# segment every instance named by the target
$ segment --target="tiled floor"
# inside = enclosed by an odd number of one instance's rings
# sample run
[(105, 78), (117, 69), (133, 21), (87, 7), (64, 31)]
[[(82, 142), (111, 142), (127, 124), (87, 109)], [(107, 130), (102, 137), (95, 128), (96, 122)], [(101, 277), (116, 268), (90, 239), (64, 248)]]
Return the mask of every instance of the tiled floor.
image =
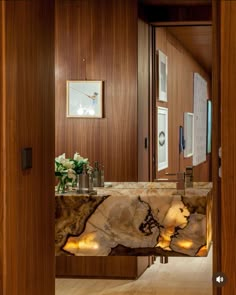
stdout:
[(75, 279), (56, 279), (56, 295), (177, 295), (181, 294), (190, 295), (212, 295), (212, 248), (207, 258), (171, 257), (170, 256), (168, 264), (160, 264), (159, 259), (157, 257), (155, 264), (145, 271), (145, 273), (138, 279), (133, 281), (127, 280)]

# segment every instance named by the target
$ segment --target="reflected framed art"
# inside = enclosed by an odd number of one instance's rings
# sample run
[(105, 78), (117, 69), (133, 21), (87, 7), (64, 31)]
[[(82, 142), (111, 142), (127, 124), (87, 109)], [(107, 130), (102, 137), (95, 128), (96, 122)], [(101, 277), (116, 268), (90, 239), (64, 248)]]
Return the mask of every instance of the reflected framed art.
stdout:
[(157, 90), (158, 100), (160, 101), (167, 102), (167, 56), (160, 50), (158, 50), (158, 69), (157, 74), (158, 72), (157, 86), (158, 92)]
[(212, 102), (211, 100), (207, 100), (207, 154), (211, 153), (212, 147), (211, 148), (212, 142)]
[(163, 107), (158, 107), (157, 110), (157, 147), (158, 165), (157, 170), (159, 171), (164, 169), (168, 167), (168, 109)]
[(184, 136), (185, 142), (184, 157), (187, 158), (193, 156), (194, 140), (194, 115), (193, 113), (185, 112), (184, 115)]

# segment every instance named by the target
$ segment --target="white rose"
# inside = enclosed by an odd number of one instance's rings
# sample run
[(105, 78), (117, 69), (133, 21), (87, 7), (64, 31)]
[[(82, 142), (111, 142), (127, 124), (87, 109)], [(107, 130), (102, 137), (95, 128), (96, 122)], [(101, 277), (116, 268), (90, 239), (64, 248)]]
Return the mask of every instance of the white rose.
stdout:
[(65, 161), (65, 153), (63, 153), (63, 154), (55, 158), (56, 162), (60, 163), (64, 163)]
[(79, 153), (76, 152), (74, 155), (74, 160), (79, 161), (83, 160), (83, 156), (82, 158)]
[(68, 169), (72, 169), (74, 164), (74, 162), (66, 159), (64, 163), (63, 164), (64, 167)]

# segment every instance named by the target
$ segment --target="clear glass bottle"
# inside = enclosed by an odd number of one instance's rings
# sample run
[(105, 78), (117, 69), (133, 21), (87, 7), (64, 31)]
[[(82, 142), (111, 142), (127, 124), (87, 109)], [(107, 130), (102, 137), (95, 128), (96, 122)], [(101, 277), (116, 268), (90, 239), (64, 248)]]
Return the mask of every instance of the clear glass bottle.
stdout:
[(88, 187), (89, 192), (93, 192), (93, 170), (90, 170), (88, 174), (89, 176), (89, 189)]
[(94, 165), (93, 180), (93, 186), (96, 187), (100, 187), (101, 185), (101, 173), (99, 168), (99, 164), (98, 161), (95, 161)]
[(100, 165), (101, 169), (100, 167), (101, 180), (101, 184), (100, 182), (102, 188), (103, 186), (104, 188), (104, 166), (102, 165)]
[(87, 165), (85, 164), (83, 164), (83, 167), (82, 174), (79, 175), (79, 192), (85, 193), (88, 192), (89, 186), (89, 175), (87, 173)]

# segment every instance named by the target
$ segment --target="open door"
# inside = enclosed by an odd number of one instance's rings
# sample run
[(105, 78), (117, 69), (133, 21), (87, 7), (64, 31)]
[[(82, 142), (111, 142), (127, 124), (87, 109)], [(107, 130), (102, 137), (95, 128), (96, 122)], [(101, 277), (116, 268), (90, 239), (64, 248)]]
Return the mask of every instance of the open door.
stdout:
[(0, 109), (1, 125), (0, 147), (1, 151), (0, 207), (0, 294), (7, 295), (55, 295), (54, 234), (54, 134), (55, 123), (54, 115), (54, 1), (22, 0), (24, 1), (0, 1), (0, 79), (1, 105)]

